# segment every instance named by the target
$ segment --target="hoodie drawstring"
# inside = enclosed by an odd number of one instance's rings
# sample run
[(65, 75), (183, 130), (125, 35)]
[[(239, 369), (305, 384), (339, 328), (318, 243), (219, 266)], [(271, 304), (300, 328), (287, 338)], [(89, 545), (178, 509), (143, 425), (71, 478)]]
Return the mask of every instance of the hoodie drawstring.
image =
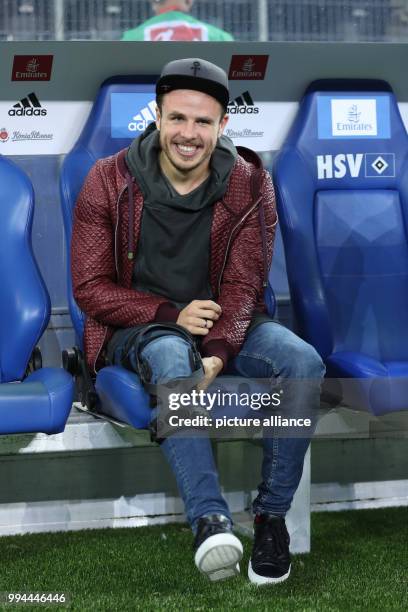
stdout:
[(129, 260), (134, 260), (134, 210), (133, 187), (133, 178), (130, 173), (126, 173), (126, 177), (128, 192), (128, 209), (129, 215), (128, 238), (128, 249), (127, 256)]

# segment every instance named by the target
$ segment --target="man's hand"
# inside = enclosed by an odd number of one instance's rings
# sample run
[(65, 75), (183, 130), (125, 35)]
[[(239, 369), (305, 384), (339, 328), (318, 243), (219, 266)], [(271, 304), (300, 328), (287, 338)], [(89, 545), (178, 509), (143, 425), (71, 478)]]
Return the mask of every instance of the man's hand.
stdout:
[(197, 391), (206, 390), (209, 385), (211, 384), (221, 371), (223, 367), (223, 361), (219, 357), (214, 356), (210, 357), (206, 357), (202, 359), (205, 375), (204, 379), (197, 385)]
[(179, 314), (176, 323), (189, 331), (192, 335), (207, 335), (214, 324), (218, 320), (221, 315), (221, 308), (218, 304), (211, 300), (194, 300), (184, 308)]

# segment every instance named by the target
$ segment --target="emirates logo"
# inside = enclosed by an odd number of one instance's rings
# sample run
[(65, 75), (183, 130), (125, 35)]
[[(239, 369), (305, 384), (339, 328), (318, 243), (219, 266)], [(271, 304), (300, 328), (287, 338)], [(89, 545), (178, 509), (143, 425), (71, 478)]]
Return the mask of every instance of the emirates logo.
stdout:
[(232, 55), (229, 73), (229, 80), (262, 80), (265, 78), (269, 55), (254, 55), (250, 56), (238, 55)]
[(35, 58), (33, 58), (27, 63), (26, 68), (27, 72), (34, 73), (35, 73), (39, 70), (40, 64), (40, 62)]
[(254, 62), (252, 57), (250, 57), (243, 63), (242, 68), (242, 70), (247, 73), (251, 72), (254, 70), (255, 66), (255, 62)]
[(53, 55), (15, 55), (14, 58), (12, 72), (12, 81), (49, 81), (51, 77), (53, 59)]

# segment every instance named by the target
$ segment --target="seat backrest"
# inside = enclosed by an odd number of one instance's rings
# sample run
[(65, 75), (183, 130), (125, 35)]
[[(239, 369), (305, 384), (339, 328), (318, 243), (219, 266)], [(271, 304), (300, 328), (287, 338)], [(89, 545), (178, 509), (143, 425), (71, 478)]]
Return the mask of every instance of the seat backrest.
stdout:
[(318, 350), (324, 358), (336, 351), (358, 351), (382, 360), (408, 358), (408, 255), (407, 234), (408, 212), (408, 178), (407, 167), (408, 139), (395, 97), (387, 83), (381, 81), (337, 80), (312, 82), (301, 102), (298, 114), (285, 143), (275, 162), (274, 174), (291, 297), (299, 333)]
[(32, 352), (48, 323), (50, 314), (50, 299), (37, 265), (32, 249), (31, 236), (34, 207), (34, 195), (31, 182), (22, 170), (12, 162), (0, 155), (0, 243), (1, 247), (0, 270), (0, 383), (21, 380), (24, 376)]
[(101, 86), (87, 121), (77, 142), (65, 159), (61, 170), (60, 189), (62, 209), (67, 242), (68, 290), (68, 303), (78, 342), (82, 346), (84, 318), (74, 299), (72, 292), (70, 265), (70, 248), (72, 231), (73, 211), (79, 192), (90, 169), (98, 159), (114, 154), (125, 147), (155, 119), (155, 83), (158, 77), (150, 76), (117, 76), (108, 79)]

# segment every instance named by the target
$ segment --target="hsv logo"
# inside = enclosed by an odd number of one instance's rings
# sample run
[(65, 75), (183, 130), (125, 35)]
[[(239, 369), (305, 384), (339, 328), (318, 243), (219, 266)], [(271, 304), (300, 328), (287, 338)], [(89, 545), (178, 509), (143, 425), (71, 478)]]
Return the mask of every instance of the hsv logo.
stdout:
[(360, 178), (362, 169), (364, 167), (364, 178), (391, 177), (395, 177), (395, 153), (358, 153), (356, 154), (318, 155), (316, 158), (318, 179), (341, 179), (346, 177), (353, 178)]
[(264, 80), (269, 57), (268, 55), (254, 55), (250, 56), (240, 55), (233, 55), (231, 61), (229, 72), (229, 80)]
[(47, 115), (47, 110), (42, 107), (37, 97), (33, 91), (26, 97), (22, 99), (14, 105), (8, 112), (8, 116), (43, 116)]
[(144, 39), (148, 41), (208, 41), (208, 31), (206, 27), (199, 24), (197, 25), (182, 21), (166, 21), (146, 28), (145, 30)]
[(371, 153), (369, 154), (365, 154), (365, 176), (368, 178), (375, 178), (379, 176), (390, 177), (395, 177), (395, 154), (391, 153), (383, 153), (379, 154), (375, 153)]
[(53, 60), (53, 55), (15, 55), (12, 70), (12, 81), (49, 81), (51, 77), (51, 73)]
[(250, 95), (249, 91), (246, 91), (229, 102), (227, 110), (228, 114), (259, 114), (259, 107), (255, 106), (254, 102), (251, 95)]

